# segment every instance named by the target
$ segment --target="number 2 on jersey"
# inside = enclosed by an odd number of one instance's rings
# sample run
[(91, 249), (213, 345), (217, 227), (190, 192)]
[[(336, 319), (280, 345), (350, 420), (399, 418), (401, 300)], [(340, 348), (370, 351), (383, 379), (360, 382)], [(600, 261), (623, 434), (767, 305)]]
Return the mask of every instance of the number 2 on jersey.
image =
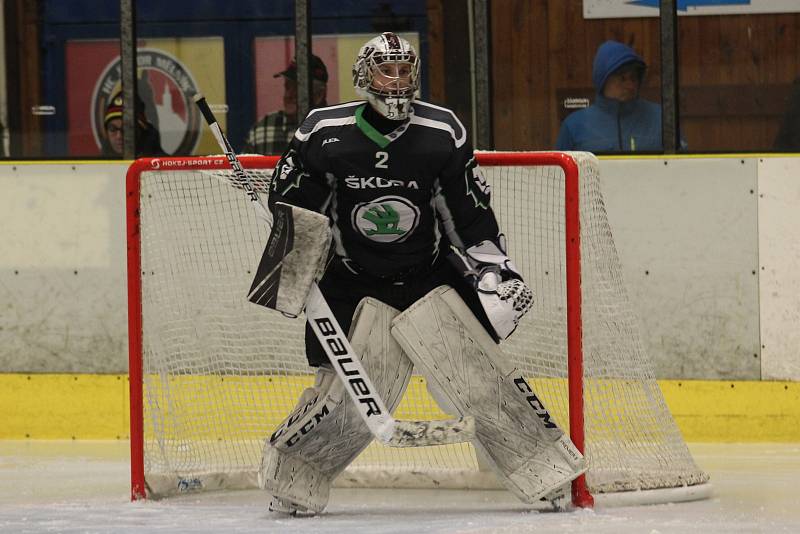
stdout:
[(378, 160), (375, 164), (375, 168), (388, 169), (388, 164), (389, 154), (383, 151), (379, 151), (375, 153), (376, 160)]

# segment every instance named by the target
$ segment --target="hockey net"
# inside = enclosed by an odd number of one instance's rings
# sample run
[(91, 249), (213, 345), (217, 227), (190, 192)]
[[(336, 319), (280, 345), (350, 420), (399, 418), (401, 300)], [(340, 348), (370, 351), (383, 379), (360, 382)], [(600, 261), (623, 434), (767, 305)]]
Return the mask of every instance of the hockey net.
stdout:
[[(247, 301), (246, 295), (268, 234), (222, 157), (141, 159), (132, 164), (127, 179), (132, 478), (132, 498), (161, 497), (188, 491), (255, 487), (263, 442), (292, 409), (302, 390), (314, 381), (303, 350), (303, 319), (290, 319)], [(501, 350), (523, 371), (558, 422), (586, 454), (590, 467), (585, 479), (573, 484), (573, 500), (583, 506), (604, 495), (637, 496), (630, 502), (654, 502), (707, 497), (708, 477), (696, 466), (665, 403), (642, 344), (621, 275), (621, 269), (604, 206), (596, 158), (587, 153), (482, 153), (477, 156), (492, 190), (492, 206), (508, 239), (509, 253), (534, 291), (536, 304)], [(335, 481), (338, 486), (476, 488), (500, 487), (489, 472), (481, 471), (470, 444), (395, 450), (375, 442)], [(447, 417), (428, 395), (423, 377), (414, 376), (395, 418), (421, 420)], [(242, 162), (259, 190), (265, 193), (276, 157), (242, 157)]]

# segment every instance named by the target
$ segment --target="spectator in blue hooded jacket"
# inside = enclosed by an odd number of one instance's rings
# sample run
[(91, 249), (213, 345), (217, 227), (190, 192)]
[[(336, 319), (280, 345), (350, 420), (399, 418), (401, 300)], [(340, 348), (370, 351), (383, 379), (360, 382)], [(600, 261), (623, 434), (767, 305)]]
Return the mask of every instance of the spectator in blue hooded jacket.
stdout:
[(646, 68), (646, 63), (633, 49), (621, 43), (609, 40), (598, 47), (593, 66), (593, 82), (597, 95), (592, 105), (569, 115), (562, 124), (556, 145), (556, 150), (574, 150), (598, 152), (662, 151), (661, 106), (639, 98), (639, 92)]

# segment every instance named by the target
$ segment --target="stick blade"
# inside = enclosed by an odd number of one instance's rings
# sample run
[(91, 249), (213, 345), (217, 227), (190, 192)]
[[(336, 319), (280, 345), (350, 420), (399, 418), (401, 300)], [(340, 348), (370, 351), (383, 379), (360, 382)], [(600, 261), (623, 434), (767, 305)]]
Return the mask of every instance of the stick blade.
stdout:
[(462, 418), (446, 420), (426, 421), (395, 421), (394, 432), (385, 444), (394, 447), (415, 447), (454, 444), (467, 442), (475, 438), (475, 421), (473, 417), (467, 416)]

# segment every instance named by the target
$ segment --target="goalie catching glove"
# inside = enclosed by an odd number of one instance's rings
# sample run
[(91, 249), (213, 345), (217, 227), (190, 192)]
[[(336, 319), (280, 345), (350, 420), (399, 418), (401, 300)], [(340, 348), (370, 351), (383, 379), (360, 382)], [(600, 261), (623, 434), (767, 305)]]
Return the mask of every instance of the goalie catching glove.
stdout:
[(497, 336), (501, 340), (508, 338), (518, 325), (521, 318), (529, 311), (533, 304), (533, 292), (524, 282), (520, 273), (505, 252), (505, 237), (501, 234), (498, 238), (498, 243), (489, 240), (485, 240), (463, 251), (453, 247), (454, 253), (449, 256), (451, 261), (475, 287), (481, 304)]

